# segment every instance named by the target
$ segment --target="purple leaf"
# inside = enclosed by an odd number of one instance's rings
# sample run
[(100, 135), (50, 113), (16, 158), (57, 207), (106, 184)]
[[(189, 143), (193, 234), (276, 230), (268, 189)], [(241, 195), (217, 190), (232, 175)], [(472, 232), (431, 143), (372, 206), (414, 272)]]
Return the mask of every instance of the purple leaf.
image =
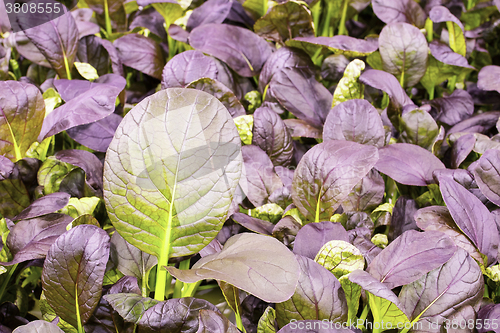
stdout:
[(491, 66), (486, 66), (481, 69), (478, 75), (478, 82), (477, 84), (480, 89), (489, 91), (493, 90), (500, 93), (500, 66), (490, 65)]
[(339, 104), (332, 109), (327, 116), (323, 130), (323, 140), (344, 140), (356, 142), (362, 144), (372, 145), (378, 148), (383, 147), (385, 142), (385, 133), (382, 121), (378, 112), (367, 100), (355, 99), (349, 100)]
[(500, 151), (495, 149), (489, 149), (484, 153), (476, 163), (472, 171), (474, 175), (474, 178), (480, 189), (487, 198), (498, 206), (500, 206)]
[(84, 80), (65, 80), (67, 79), (54, 80), (54, 85), (64, 101), (67, 102), (92, 89), (98, 87), (104, 87), (104, 85), (112, 86), (117, 88), (121, 91), (125, 88), (126, 84), (126, 80), (122, 77), (118, 75), (114, 74), (107, 74), (100, 77), (93, 82), (88, 81)]
[(218, 71), (216, 62), (211, 57), (205, 56), (202, 52), (194, 50), (189, 50), (174, 56), (166, 65), (163, 70), (162, 77), (162, 89), (174, 87), (185, 87), (190, 83), (201, 78), (206, 78), (217, 79), (217, 75)]
[(428, 327), (429, 322), (437, 323), (437, 325), (443, 324), (445, 318), (456, 313), (459, 308), (468, 305), (476, 307), (483, 297), (483, 291), (484, 285), (482, 273), (480, 267), (469, 255), (465, 250), (458, 248), (455, 254), (443, 265), (435, 269), (414, 282), (403, 287), (399, 295), (402, 304), (409, 319), (413, 320), (419, 317), (423, 327)]
[(451, 95), (440, 98), (437, 98), (429, 102), (433, 106), (437, 109), (438, 113), (436, 120), (448, 125), (452, 126), (468, 118), (473, 115), (474, 109), (474, 103), (469, 93), (465, 91), (460, 89), (456, 89)]
[(298, 255), (314, 259), (322, 246), (332, 240), (338, 240), (347, 241), (349, 240), (347, 232), (340, 223), (326, 222), (320, 222), (316, 223), (309, 223), (302, 227), (297, 234), (294, 244), (293, 252)]
[(268, 155), (275, 166), (286, 166), (290, 165), (293, 155), (293, 149), (292, 138), (285, 124), (278, 114), (266, 107), (260, 107), (255, 111), (253, 116), (254, 120), (252, 144), (258, 146)]
[[(93, 225), (79, 225), (62, 234), (50, 248), (44, 264), (42, 276), (42, 287), (48, 303), (59, 317), (75, 327), (85, 324), (92, 314), (97, 306), (101, 297), (103, 280), (109, 253), (109, 237), (105, 231)], [(81, 322), (79, 324), (75, 310), (77, 305)]]
[(265, 62), (271, 54), (272, 50), (265, 40), (249, 30), (239, 27), (222, 24), (208, 24), (195, 28), (191, 33), (189, 39), (190, 45), (195, 49), (213, 56), (223, 61), (236, 72), (240, 75), (246, 77), (257, 76)]
[(73, 127), (90, 123), (100, 120), (112, 114), (115, 108), (115, 101), (121, 89), (115, 87), (110, 85), (100, 85), (85, 92), (79, 95), (79, 97), (71, 100), (53, 111), (45, 118), (38, 140), (41, 141), (46, 138)]
[[(0, 154), (8, 158), (14, 162), (24, 157), (26, 152), (30, 146), (35, 141), (41, 130), (45, 114), (45, 105), (41, 94), (35, 85), (13, 81), (0, 81)], [(16, 153), (16, 146), (18, 151)]]
[(466, 250), (476, 261), (481, 262), (483, 261), (479, 252), (469, 239), (467, 238), (453, 220), (447, 207), (442, 206), (430, 206), (419, 209), (415, 214), (414, 218), (419, 228), (425, 231), (429, 231), (433, 230), (441, 232), (449, 236), (456, 245)]
[[(77, 51), (79, 33), (74, 18), (68, 11), (65, 14), (51, 21), (32, 28), (27, 28), (33, 25), (28, 21), (19, 21), (19, 24), (28, 38), (38, 49), (48, 62), (61, 78), (67, 78), (68, 72), (72, 67)], [(23, 16), (23, 19), (29, 20), (30, 16)]]
[[(207, 256), (198, 261), (190, 270), (180, 270), (171, 266), (165, 267), (172, 275), (182, 281), (191, 283), (205, 279), (212, 279), (221, 280), (258, 297), (267, 302), (282, 302), (290, 298), (294, 293), (299, 276), (299, 265), (293, 253), (280, 242), (272, 237), (250, 233), (242, 233), (232, 237), (226, 242), (222, 251), (216, 254)], [(226, 265), (229, 260), (232, 265)], [(268, 255), (273, 252), (273, 256)]]
[(7, 263), (2, 263), (2, 265), (13, 265), (24, 261), (36, 259), (44, 259), (49, 249), (59, 236), (65, 232), (68, 225), (74, 219), (67, 215), (54, 213), (45, 216), (17, 222), (11, 230), (7, 238), (6, 244), (13, 255), (13, 260)]
[(241, 148), (242, 153), (246, 177), (242, 177), (239, 183), (243, 183), (243, 189), (247, 191), (246, 195), (252, 204), (257, 207), (264, 205), (267, 201), (268, 197), (276, 190), (284, 186), (279, 177), (274, 171), (274, 167), (270, 159), (264, 151), (258, 147), (253, 145), (246, 145)]
[(249, 216), (245, 214), (237, 212), (232, 215), (231, 219), (249, 230), (253, 231), (260, 234), (267, 235), (272, 235), (273, 227), (274, 229), (274, 224), (268, 221), (263, 220)]
[(398, 1), (386, 0), (374, 0), (372, 3), (373, 10), (376, 16), (382, 21), (387, 24), (394, 22), (404, 22), (415, 25), (419, 28), (423, 28), (425, 24), (426, 14), (419, 4), (412, 0), (402, 0)]
[(445, 169), (444, 164), (435, 156), (427, 150), (416, 145), (403, 143), (395, 143), (379, 149), (379, 159), (375, 167), (378, 171), (387, 175), (396, 181), (405, 185), (424, 186), (435, 183), (432, 174), (435, 170)]
[(259, 77), (259, 88), (262, 92), (270, 82), (274, 74), (285, 68), (294, 68), (303, 70), (310, 73), (311, 75), (314, 74), (311, 70), (314, 66), (309, 57), (302, 51), (294, 48), (282, 47), (270, 55), (263, 67)]
[(268, 93), (275, 97), (283, 107), (300, 119), (305, 121), (314, 127), (321, 128), (323, 125), (330, 109), (333, 97), (332, 94), (308, 72), (299, 69), (285, 68), (274, 74), (270, 83)]
[(66, 130), (67, 134), (75, 141), (91, 149), (100, 152), (106, 152), (107, 149), (112, 140), (116, 130), (123, 118), (115, 113), (113, 113), (108, 116), (98, 121), (83, 125), (73, 127)]
[(330, 140), (317, 145), (308, 151), (303, 157), (295, 170), (292, 188), (292, 198), (295, 205), (308, 221), (318, 222), (325, 219), (329, 219), (358, 182), (367, 174), (377, 161), (379, 156), (376, 147), (362, 145), (354, 142)]
[(64, 207), (68, 204), (70, 196), (69, 194), (62, 192), (54, 192), (56, 193), (49, 194), (33, 201), (30, 205), (20, 213), (13, 218), (14, 221), (21, 220), (29, 219), (56, 212)]
[(344, 291), (336, 277), (332, 273), (322, 266), (311, 259), (301, 256), (296, 256), (300, 269), (300, 274), (297, 286), (292, 297), (284, 302), (276, 304), (276, 317), (278, 326), (282, 327), (291, 322), (291, 320), (327, 320), (331, 322), (346, 322), (348, 309)]
[(499, 237), (493, 216), (479, 199), (455, 181), (446, 177), (441, 177), (439, 180), (440, 189), (444, 200), (453, 218), (457, 225), (479, 250), (480, 252), (488, 257), (487, 266), (489, 266), (497, 261)]
[(430, 271), (442, 265), (452, 257), (456, 250), (456, 246), (449, 237), (442, 233), (434, 231), (420, 232), (409, 230), (404, 233), (388, 245), (370, 264), (367, 269), (367, 272), (391, 289), (414, 282), (422, 276), (426, 274)]
[(162, 76), (162, 71), (165, 65), (165, 57), (161, 46), (150, 38), (137, 34), (128, 34), (116, 40), (114, 44), (118, 52), (121, 62), (125, 65), (151, 76), (157, 79), (161, 80)]

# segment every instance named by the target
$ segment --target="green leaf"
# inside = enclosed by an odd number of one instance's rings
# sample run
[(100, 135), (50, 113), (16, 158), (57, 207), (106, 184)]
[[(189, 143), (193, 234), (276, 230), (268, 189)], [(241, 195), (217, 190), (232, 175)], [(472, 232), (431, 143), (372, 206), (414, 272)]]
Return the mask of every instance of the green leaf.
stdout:
[(119, 293), (115, 294), (110, 294), (103, 297), (106, 301), (110, 303), (114, 310), (118, 312), (125, 321), (130, 322), (137, 323), (141, 318), (145, 311), (159, 303), (158, 301), (150, 298), (146, 298), (139, 295), (128, 293)]
[(192, 254), (198, 252), (214, 238), (226, 219), (230, 203), (241, 172), (240, 138), (230, 115), (218, 100), (207, 93), (191, 89), (169, 88), (146, 98), (128, 113), (119, 126), (107, 152), (104, 170), (104, 196), (107, 210), (112, 223), (125, 240), (145, 252), (160, 257), (166, 252), (172, 257)]
[(384, 298), (376, 296), (367, 291), (366, 290), (367, 297), (368, 295), (368, 300), (373, 317), (373, 323), (380, 323), (384, 322), (385, 327), (391, 326), (388, 324), (391, 323), (393, 327), (404, 327), (405, 323), (409, 323), (409, 320), (405, 313), (394, 303)]
[(253, 131), (253, 115), (249, 114), (247, 115), (241, 116), (234, 118), (233, 119), (241, 139), (241, 142), (246, 145), (250, 145), (252, 144), (253, 134), (252, 129)]
[(354, 322), (359, 308), (359, 302), (361, 295), (362, 288), (357, 284), (350, 281), (347, 274), (339, 278), (339, 281), (344, 291), (347, 302), (348, 310), (348, 322)]
[(167, 2), (163, 3), (153, 3), (152, 5), (156, 11), (162, 15), (165, 20), (166, 27), (165, 28), (167, 31), (171, 24), (172, 24), (178, 19), (182, 17), (185, 9), (180, 4), (172, 2)]
[(352, 99), (364, 99), (364, 85), (359, 82), (359, 76), (361, 75), (361, 71), (365, 69), (365, 64), (362, 60), (356, 59), (349, 63), (345, 70), (342, 78), (336, 88), (334, 92), (332, 106), (333, 107), (345, 101)]
[(23, 210), (30, 205), (30, 199), (29, 194), (22, 180), (18, 179), (6, 179), (0, 181), (0, 214), (5, 217), (12, 218), (18, 214)]
[(104, 169), (104, 198), (109, 217), (113, 225), (124, 239), (141, 250), (158, 258), (159, 273), (165, 276), (157, 276), (157, 300), (163, 300), (161, 283), (166, 282), (166, 272), (163, 268), (171, 257), (189, 255), (198, 252), (215, 237), (226, 220), (231, 202), (241, 174), (242, 162), (240, 139), (231, 116), (225, 107), (214, 97), (207, 93), (191, 89), (168, 88), (146, 98), (129, 112), (120, 124), (107, 151)]
[(275, 323), (275, 319), (276, 315), (275, 311), (272, 307), (268, 306), (263, 314), (259, 320), (257, 327), (257, 333), (276, 333)]
[(99, 76), (96, 69), (91, 65), (87, 63), (78, 62), (74, 62), (74, 65), (82, 77), (86, 79), (87, 80), (91, 81), (95, 80), (99, 78)]
[(81, 225), (71, 229), (60, 236), (50, 248), (44, 263), (42, 278), (42, 287), (48, 303), (54, 310), (57, 315), (74, 327), (78, 327), (80, 332), (83, 331), (82, 325), (86, 323), (93, 313), (98, 304), (101, 297), (103, 279), (109, 255), (109, 237), (105, 231), (92, 225)]
[(263, 16), (267, 13), (268, 9), (268, 0), (246, 0), (243, 4), (243, 6), (246, 10), (250, 12), (254, 19), (256, 20)]
[(37, 177), (39, 185), (43, 186), (45, 188), (43, 190), (45, 194), (49, 194), (54, 193), (59, 191), (59, 187), (64, 178), (72, 171), (77, 168), (77, 167), (69, 163), (63, 162), (59, 160), (52, 156), (48, 157), (38, 171)]
[(37, 87), (31, 84), (14, 81), (0, 81), (0, 154), (15, 162), (23, 158), (30, 145), (35, 142), (40, 132), (45, 114), (45, 107), (42, 95)]
[[(166, 268), (173, 276), (184, 282), (193, 283), (205, 279), (213, 279), (225, 281), (240, 289), (244, 290), (268, 302), (282, 302), (288, 299), (293, 295), (299, 276), (299, 266), (294, 255), (287, 247), (277, 240), (271, 237), (258, 234), (244, 233), (231, 237), (226, 243), (222, 251), (215, 254), (204, 257), (189, 270), (180, 270), (170, 266)], [(273, 252), (273, 256), (268, 255)]]
[(254, 209), (252, 209), (251, 213), (252, 217), (271, 222), (271, 223), (275, 224), (282, 218), (283, 212), (283, 208), (282, 208), (278, 205), (273, 203), (269, 203), (264, 205), (263, 205)]
[[(42, 315), (42, 319), (48, 322), (51, 322), (58, 317), (54, 311), (48, 303), (43, 292), (42, 293), (40, 298), (40, 302), (39, 304)], [(76, 328), (71, 325), (65, 321), (61, 318), (59, 318), (57, 325), (60, 328), (66, 333), (78, 333)]]
[(365, 262), (364, 258), (360, 251), (356, 247), (351, 244), (341, 240), (332, 240), (325, 244), (320, 250), (316, 256), (315, 261), (334, 274), (337, 279), (339, 279), (343, 276), (346, 275), (355, 270), (364, 268)]
[(62, 101), (61, 97), (57, 91), (53, 88), (49, 88), (43, 93), (43, 97), (45, 104), (45, 118), (49, 114), (57, 107), (61, 105)]
[(96, 197), (92, 197), (74, 198), (74, 197), (69, 199), (69, 204), (58, 212), (66, 214), (76, 219), (81, 216), (87, 214), (92, 215), (100, 201), (100, 198)]
[(314, 29), (312, 17), (310, 11), (303, 4), (293, 1), (289, 1), (285, 3), (275, 5), (267, 14), (262, 17), (255, 23), (254, 28), (255, 33), (262, 37), (275, 42), (280, 43), (292, 38), (299, 37), (314, 36)]
[(232, 117), (242, 116), (246, 114), (246, 112), (243, 106), (239, 100), (232, 91), (219, 81), (209, 78), (201, 78), (194, 81), (185, 87), (187, 88), (191, 88), (203, 91), (208, 93), (212, 95), (218, 99), (228, 110)]
[(404, 113), (399, 122), (401, 129), (400, 128), (401, 136), (401, 141), (405, 143), (410, 143), (421, 146), (423, 148), (431, 150), (435, 140), (439, 133), (439, 128), (436, 122), (428, 112), (420, 109), (415, 110)]

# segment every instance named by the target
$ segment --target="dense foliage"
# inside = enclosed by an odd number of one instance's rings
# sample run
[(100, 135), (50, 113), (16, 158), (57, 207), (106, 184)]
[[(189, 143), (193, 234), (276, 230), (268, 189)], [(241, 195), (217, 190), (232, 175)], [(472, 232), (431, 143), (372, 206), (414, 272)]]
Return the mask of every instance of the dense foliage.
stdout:
[(318, 332), (500, 332), (500, 27), (500, 1), (476, 0), (281, 0), (83, 0), (75, 1), (33, 0), (26, 4), (5, 0), (0, 16), (0, 332), (110, 332), (257, 333)]

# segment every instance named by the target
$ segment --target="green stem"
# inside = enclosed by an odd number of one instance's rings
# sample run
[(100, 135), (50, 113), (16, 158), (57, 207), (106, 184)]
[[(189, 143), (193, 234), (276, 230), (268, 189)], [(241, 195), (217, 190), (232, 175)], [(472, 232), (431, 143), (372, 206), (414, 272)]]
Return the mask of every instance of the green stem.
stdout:
[(433, 41), (433, 22), (428, 18), (427, 17), (425, 24), (425, 28), (427, 35), (427, 40), (429, 43)]
[(238, 305), (237, 304), (236, 309), (235, 316), (237, 327), (239, 330), (245, 333), (246, 333), (246, 331), (243, 325), (240, 312), (239, 310), (240, 306)]
[(325, 6), (326, 12), (326, 16), (322, 23), (321, 36), (329, 37), (329, 33), (331, 21), (331, 9), (328, 1), (326, 1), (326, 8)]
[(432, 87), (432, 89), (430, 89), (429, 94), (429, 100), (433, 100), (434, 99), (435, 91), (435, 87)]
[(467, 4), (466, 7), (467, 11), (468, 11), (473, 8), (473, 1), (475, 0), (467, 0)]
[(77, 326), (78, 332), (79, 333), (85, 333), (81, 320), (79, 305), (78, 296), (78, 284), (75, 284), (75, 308), (77, 320), (78, 328)]
[(452, 21), (447, 21), (446, 23), (449, 35), (449, 44), (451, 49), (455, 52), (457, 52), (456, 46), (455, 33), (455, 28)]
[(369, 312), (369, 308), (368, 304), (366, 304), (360, 317), (359, 316), (359, 321), (363, 322), (361, 324), (356, 327), (359, 329), (363, 329), (364, 327), (364, 323), (366, 319)]
[(177, 45), (175, 40), (171, 38), (171, 37), (168, 33), (167, 38), (169, 50), (169, 56), (168, 60), (172, 59), (176, 54), (177, 50), (176, 44)]
[(70, 80), (72, 79), (71, 72), (69, 66), (68, 60), (65, 54), (63, 54), (64, 63), (67, 76), (67, 79)]
[(19, 264), (15, 264), (10, 267), (6, 277), (2, 284), (0, 288), (0, 303), (3, 302), (3, 298), (5, 291), (7, 288), (8, 284), (18, 265)]
[[(184, 283), (178, 279), (176, 279), (174, 290), (173, 298), (181, 298), (182, 296), (182, 290), (184, 286)], [(189, 259), (182, 261), (179, 266), (179, 269), (182, 270), (188, 270), (190, 265), (190, 259)]]
[(320, 20), (322, 5), (322, 1), (320, 0), (316, 2), (316, 3), (311, 9), (315, 31), (315, 36), (319, 36), (318, 35)]
[(450, 93), (454, 93), (453, 92), (455, 88), (457, 77), (458, 76), (453, 76), (448, 79), (448, 89)]
[(344, 0), (343, 4), (343, 8), (342, 13), (341, 20), (339, 24), (338, 33), (338, 35), (347, 35), (345, 25), (347, 13), (348, 3), (349, 2), (348, 0)]
[(143, 274), (141, 284), (141, 293), (142, 297), (148, 297), (148, 285), (147, 287), (148, 275), (149, 275), (147, 272)]
[(16, 77), (16, 81), (18, 79), (22, 76), (19, 66), (19, 63), (14, 59), (10, 59), (9, 62)]
[(110, 19), (109, 12), (108, 0), (104, 0), (105, 21), (106, 29), (106, 30), (108, 37), (112, 34), (112, 30), (111, 23)]
[(401, 88), (402, 86), (404, 89), (404, 75), (405, 77), (404, 68), (401, 74), (400, 81)]

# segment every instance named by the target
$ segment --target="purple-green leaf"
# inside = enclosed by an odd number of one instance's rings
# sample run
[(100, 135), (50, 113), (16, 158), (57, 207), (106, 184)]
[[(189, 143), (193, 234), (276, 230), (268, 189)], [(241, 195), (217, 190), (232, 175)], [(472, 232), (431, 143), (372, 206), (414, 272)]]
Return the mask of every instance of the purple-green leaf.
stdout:
[(35, 85), (22, 82), (10, 81), (0, 81), (0, 154), (8, 158), (14, 162), (23, 158), (31, 144), (35, 142), (40, 132), (45, 115), (45, 105), (42, 95)]
[[(299, 277), (299, 265), (293, 253), (279, 241), (271, 237), (257, 234), (243, 233), (232, 237), (226, 242), (222, 251), (202, 258), (189, 270), (180, 270), (171, 266), (165, 267), (173, 276), (184, 282), (193, 283), (205, 279), (212, 279), (221, 280), (258, 297), (267, 302), (282, 302), (290, 298), (294, 293)], [(269, 253), (274, 253), (270, 257)]]
[(42, 276), (42, 287), (48, 303), (59, 317), (75, 327), (80, 327), (87, 322), (98, 304), (101, 297), (104, 274), (109, 255), (109, 237), (105, 231), (95, 226), (89, 225), (80, 225), (71, 229), (59, 237), (50, 248), (45, 261)]
[(303, 156), (294, 173), (292, 189), (292, 198), (295, 205), (308, 221), (318, 222), (325, 219), (329, 220), (336, 210), (358, 182), (367, 174), (377, 161), (379, 156), (376, 148), (349, 141), (343, 141), (329, 140), (313, 147)]
[(336, 277), (329, 271), (321, 265), (306, 257), (300, 256), (296, 257), (300, 267), (300, 275), (295, 292), (292, 297), (284, 302), (276, 304), (276, 316), (278, 325), (282, 327), (289, 323), (292, 319), (299, 320), (325, 320), (342, 323), (347, 321), (347, 303), (344, 291)]

